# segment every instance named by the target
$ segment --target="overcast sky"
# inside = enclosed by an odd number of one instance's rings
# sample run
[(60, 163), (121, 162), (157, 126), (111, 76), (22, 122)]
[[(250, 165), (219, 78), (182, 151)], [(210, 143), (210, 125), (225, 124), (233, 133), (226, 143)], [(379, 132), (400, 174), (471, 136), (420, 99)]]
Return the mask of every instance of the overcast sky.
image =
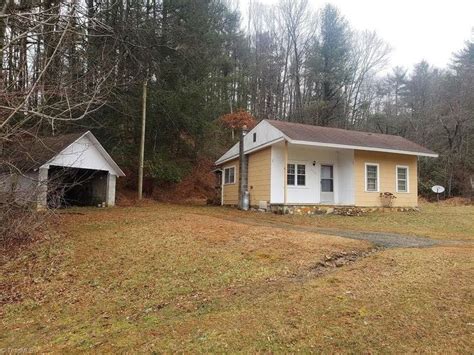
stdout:
[[(424, 59), (438, 67), (445, 67), (454, 52), (464, 47), (464, 42), (473, 38), (474, 20), (474, 0), (331, 0), (327, 1), (309, 0), (309, 2), (315, 9), (320, 8), (329, 2), (337, 6), (355, 29), (361, 30), (365, 29), (376, 30), (379, 35), (392, 46), (391, 66), (399, 65), (409, 67)], [(240, 6), (244, 15), (248, 6), (249, 0), (240, 0)], [(279, 0), (259, 0), (267, 4), (276, 4)]]

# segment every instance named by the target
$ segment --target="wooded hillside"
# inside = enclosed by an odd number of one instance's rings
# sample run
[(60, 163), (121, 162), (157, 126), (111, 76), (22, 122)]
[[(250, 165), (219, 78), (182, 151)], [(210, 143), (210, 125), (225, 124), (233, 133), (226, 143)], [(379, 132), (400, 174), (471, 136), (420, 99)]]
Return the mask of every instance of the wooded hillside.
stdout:
[(447, 186), (447, 195), (470, 195), (474, 164), (474, 42), (470, 41), (454, 55), (451, 64), (445, 68), (436, 68), (424, 61), (411, 68), (387, 68), (391, 47), (374, 32), (351, 29), (350, 19), (329, 4), (314, 13), (307, 0), (281, 0), (275, 7), (252, 2), (245, 20), (233, 2), (214, 0), (191, 1), (187, 0), (1, 0), (0, 5), (0, 110), (1, 144), (7, 144), (23, 134), (49, 135), (91, 129), (132, 178), (137, 167), (141, 120), (141, 98), (143, 81), (148, 81), (148, 99), (145, 156), (146, 174), (158, 184), (179, 182), (191, 172), (198, 161), (216, 159), (232, 142), (232, 129), (224, 126), (219, 118), (240, 109), (247, 110), (258, 120), (270, 118), (401, 135), (440, 153), (440, 159), (421, 160), (420, 191), (425, 194), (434, 183)]

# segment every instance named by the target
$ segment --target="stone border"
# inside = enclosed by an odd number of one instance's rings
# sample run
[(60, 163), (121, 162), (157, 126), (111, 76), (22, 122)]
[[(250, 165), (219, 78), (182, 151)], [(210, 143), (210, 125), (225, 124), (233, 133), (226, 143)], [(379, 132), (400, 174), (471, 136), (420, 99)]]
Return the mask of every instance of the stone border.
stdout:
[(360, 216), (374, 212), (419, 212), (419, 208), (415, 207), (367, 207), (345, 206), (335, 206), (313, 205), (270, 205), (270, 211), (276, 214), (303, 215), (319, 215), (330, 214), (348, 216)]

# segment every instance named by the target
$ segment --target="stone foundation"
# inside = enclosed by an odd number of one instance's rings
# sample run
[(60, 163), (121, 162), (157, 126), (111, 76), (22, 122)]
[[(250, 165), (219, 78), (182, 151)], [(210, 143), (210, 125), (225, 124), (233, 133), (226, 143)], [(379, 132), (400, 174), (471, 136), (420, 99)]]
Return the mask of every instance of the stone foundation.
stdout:
[(359, 216), (374, 212), (414, 212), (420, 210), (416, 207), (367, 207), (345, 206), (335, 206), (313, 205), (270, 205), (270, 211), (277, 214), (304, 215), (316, 215), (331, 214), (349, 216)]

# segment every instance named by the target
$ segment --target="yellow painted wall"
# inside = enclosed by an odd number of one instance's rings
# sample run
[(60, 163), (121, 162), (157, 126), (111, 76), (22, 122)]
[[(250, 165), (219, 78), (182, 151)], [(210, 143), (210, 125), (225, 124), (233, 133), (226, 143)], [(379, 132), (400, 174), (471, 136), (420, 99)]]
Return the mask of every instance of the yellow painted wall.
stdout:
[(249, 155), (248, 175), (248, 183), (250, 195), (250, 206), (258, 206), (260, 201), (270, 201), (271, 167), (271, 147), (263, 149)]
[[(223, 184), (223, 205), (238, 205), (239, 176), (239, 162), (238, 158), (233, 160), (228, 162), (222, 165), (223, 172), (225, 168), (235, 166), (235, 184)], [(224, 179), (224, 172), (222, 175)]]
[[(393, 202), (393, 207), (414, 207), (418, 205), (417, 190), (418, 183), (417, 178), (417, 156), (377, 152), (355, 150), (354, 155), (355, 183), (355, 202), (356, 206), (382, 206), (382, 202), (379, 196), (380, 192), (391, 192), (397, 197)], [(379, 192), (365, 192), (365, 163), (375, 163), (379, 164)], [(409, 167), (409, 193), (396, 193), (396, 165), (403, 165)]]

